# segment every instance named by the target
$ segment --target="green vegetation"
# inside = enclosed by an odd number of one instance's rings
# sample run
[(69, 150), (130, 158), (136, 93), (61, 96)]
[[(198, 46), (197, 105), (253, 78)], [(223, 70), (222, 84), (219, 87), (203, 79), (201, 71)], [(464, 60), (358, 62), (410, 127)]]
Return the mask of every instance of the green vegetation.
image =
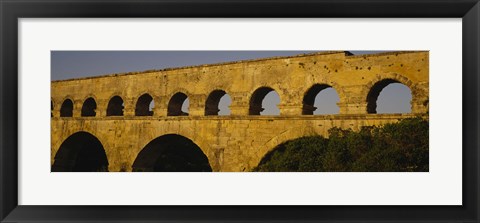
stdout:
[(429, 128), (428, 121), (418, 118), (409, 118), (394, 124), (389, 124), (379, 127), (364, 127), (358, 132), (333, 128), (329, 130), (329, 139), (321, 136), (310, 136), (288, 141), (278, 146), (264, 157), (254, 171), (273, 172), (392, 172), (424, 172), (429, 170)]

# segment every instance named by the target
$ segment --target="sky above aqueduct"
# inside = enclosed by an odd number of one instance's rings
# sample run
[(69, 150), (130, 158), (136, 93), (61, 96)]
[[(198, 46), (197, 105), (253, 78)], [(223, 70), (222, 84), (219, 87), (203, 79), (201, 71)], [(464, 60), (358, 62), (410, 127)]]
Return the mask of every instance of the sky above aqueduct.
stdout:
[[(157, 69), (216, 63), (279, 56), (289, 56), (307, 53), (319, 52), (317, 51), (51, 51), (51, 80), (61, 80), (86, 77), (101, 76), (106, 74), (119, 73)], [(406, 86), (399, 84), (391, 84), (382, 91), (377, 102), (377, 113), (409, 113), (411, 96), (410, 90)], [(339, 99), (334, 89), (330, 88), (319, 93), (315, 99), (315, 105), (318, 109), (313, 114), (333, 114), (338, 113), (338, 108), (336, 105)], [(267, 115), (275, 115), (280, 113), (276, 105), (281, 102), (276, 92), (271, 92), (265, 98), (262, 106), (266, 109), (260, 114)], [(226, 96), (221, 99), (219, 106), (221, 116), (229, 113), (228, 105), (230, 104), (230, 98)], [(349, 51), (355, 54), (366, 54), (382, 52), (384, 51)], [(188, 112), (188, 99), (184, 104), (182, 110)]]

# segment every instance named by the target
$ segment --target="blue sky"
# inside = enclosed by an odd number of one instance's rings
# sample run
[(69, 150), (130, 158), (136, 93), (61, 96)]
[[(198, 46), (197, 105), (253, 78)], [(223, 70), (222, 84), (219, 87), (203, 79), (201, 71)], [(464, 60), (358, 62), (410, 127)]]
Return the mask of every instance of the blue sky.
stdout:
[[(51, 51), (51, 80), (62, 80), (75, 78), (99, 76), (107, 74), (158, 69), (233, 61), (278, 56), (288, 56), (307, 53), (317, 52), (319, 51)], [(377, 102), (377, 113), (406, 113), (410, 112), (410, 104), (411, 96), (410, 91), (406, 86), (399, 84), (391, 84), (382, 91)], [(338, 113), (338, 108), (336, 104), (338, 101), (338, 96), (333, 88), (320, 91), (315, 100), (315, 105), (317, 109), (313, 114), (333, 114)], [(267, 115), (276, 115), (280, 112), (276, 106), (280, 101), (276, 92), (271, 92), (265, 98), (262, 105), (266, 109), (260, 114)], [(229, 113), (228, 105), (230, 104), (230, 99), (228, 95), (221, 99), (219, 107), (221, 116)], [(364, 54), (381, 52), (383, 51), (350, 51), (355, 54)], [(184, 111), (188, 111), (188, 101), (185, 101), (183, 108)]]

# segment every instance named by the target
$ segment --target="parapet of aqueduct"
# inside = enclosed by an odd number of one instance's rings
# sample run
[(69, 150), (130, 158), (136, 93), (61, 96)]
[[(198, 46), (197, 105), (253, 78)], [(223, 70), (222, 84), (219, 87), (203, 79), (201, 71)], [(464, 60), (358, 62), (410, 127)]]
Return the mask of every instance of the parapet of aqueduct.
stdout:
[[(357, 130), (362, 126), (390, 123), (400, 119), (420, 115), (428, 117), (429, 87), (429, 53), (425, 51), (396, 52), (365, 55), (353, 55), (346, 51), (336, 51), (285, 57), (280, 57), (216, 64), (185, 67), (160, 70), (57, 81), (51, 83), (52, 116), (51, 121), (51, 160), (52, 170), (69, 171), (73, 168), (92, 168), (80, 165), (78, 156), (85, 156), (87, 166), (93, 163), (109, 171), (153, 171), (161, 151), (151, 146), (161, 144), (163, 135), (184, 138), (198, 146), (208, 161), (209, 168), (214, 171), (248, 171), (257, 166), (262, 158), (275, 147), (285, 141), (309, 135), (326, 135), (330, 127), (350, 128)], [(409, 87), (412, 93), (411, 114), (376, 114), (376, 100), (381, 90), (390, 83), (401, 83)], [(339, 114), (325, 115), (313, 115), (315, 95), (329, 87), (335, 89), (339, 97)], [(280, 116), (259, 116), (264, 96), (274, 89), (280, 97)], [(98, 151), (82, 152), (81, 148), (89, 145), (78, 145), (66, 139), (77, 137), (79, 133), (94, 136), (91, 140), (81, 139), (83, 143), (99, 144), (104, 151), (97, 159)], [(219, 100), (225, 93), (231, 97), (230, 116), (217, 116)], [(189, 114), (181, 112), (181, 105), (188, 96), (189, 102)], [(149, 111), (149, 104), (154, 99), (154, 111)]]

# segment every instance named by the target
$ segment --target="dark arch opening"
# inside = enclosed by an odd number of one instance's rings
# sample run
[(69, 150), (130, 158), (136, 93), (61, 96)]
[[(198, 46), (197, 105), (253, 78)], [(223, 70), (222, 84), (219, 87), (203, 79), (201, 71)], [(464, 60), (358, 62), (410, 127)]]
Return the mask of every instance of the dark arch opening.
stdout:
[(67, 138), (61, 145), (55, 156), (55, 160), (51, 170), (53, 172), (108, 172), (108, 160), (103, 146), (99, 140), (92, 134), (85, 132), (77, 132)]
[(278, 93), (273, 89), (269, 87), (262, 87), (258, 89), (252, 94), (250, 101), (249, 111), (249, 115), (261, 115), (261, 112), (265, 110), (264, 106), (264, 100), (268, 93), (273, 92), (278, 96)]
[[(215, 90), (209, 95), (206, 101), (205, 110), (205, 115), (208, 116), (214, 116), (219, 115), (219, 113), (221, 110), (219, 106), (222, 98), (227, 97), (229, 98), (229, 96), (225, 91), (221, 90)], [(222, 111), (222, 113), (226, 114), (228, 112)]]
[(83, 104), (81, 112), (81, 116), (84, 117), (95, 117), (96, 115), (96, 111), (97, 105), (95, 101), (91, 96), (90, 98), (86, 99)]
[[(382, 113), (411, 113), (411, 92), (409, 88), (405, 85), (393, 79), (385, 79), (376, 83), (370, 90), (367, 96), (367, 113), (371, 114)], [(377, 111), (379, 107), (380, 107), (378, 103), (381, 96), (383, 96), (384, 89), (387, 90), (387, 88), (394, 85), (404, 86), (408, 91), (409, 96), (407, 96), (403, 93), (399, 94), (399, 92), (390, 92), (388, 96), (387, 103), (392, 107), (397, 107), (401, 106), (406, 107), (408, 111), (402, 111), (395, 109), (386, 109), (389, 111), (381, 110)], [(400, 96), (402, 98), (397, 98)]]
[(212, 170), (207, 157), (199, 147), (194, 142), (187, 138), (180, 135), (172, 134), (161, 136), (153, 140), (144, 147), (135, 160), (132, 167), (133, 171), (142, 172), (211, 172)]
[(182, 111), (182, 106), (183, 104), (188, 98), (186, 94), (180, 92), (173, 95), (168, 104), (167, 116), (187, 116), (190, 115), (186, 112)]
[[(322, 84), (315, 84), (306, 92), (303, 99), (303, 103), (302, 114), (305, 115), (313, 115), (314, 113), (319, 114), (334, 114), (338, 113), (339, 108), (335, 101), (336, 99), (338, 102), (338, 95), (334, 89), (330, 85)], [(323, 98), (323, 93), (331, 93), (325, 96), (328, 98)], [(331, 88), (334, 92), (333, 96), (330, 91), (328, 92)], [(315, 112), (319, 108), (321, 108), (321, 111)], [(319, 102), (316, 104), (317, 100)], [(317, 105), (318, 107), (314, 106)], [(321, 100), (324, 99), (324, 101)]]
[(60, 117), (72, 117), (73, 115), (73, 103), (70, 99), (66, 99), (62, 104), (60, 111)]
[(272, 148), (269, 152), (265, 154), (253, 171), (270, 172), (311, 172), (322, 171), (319, 169), (323, 168), (322, 161), (329, 141), (326, 138), (318, 136), (304, 136), (301, 137), (285, 141)]
[(111, 98), (108, 104), (107, 111), (107, 116), (123, 116), (124, 103), (122, 98), (119, 96), (113, 96), (115, 97)]
[(148, 94), (144, 94), (138, 98), (136, 105), (135, 114), (137, 116), (153, 116), (153, 105), (154, 101), (152, 96)]
[(51, 100), (51, 117), (53, 117), (53, 115), (54, 105), (53, 100)]

